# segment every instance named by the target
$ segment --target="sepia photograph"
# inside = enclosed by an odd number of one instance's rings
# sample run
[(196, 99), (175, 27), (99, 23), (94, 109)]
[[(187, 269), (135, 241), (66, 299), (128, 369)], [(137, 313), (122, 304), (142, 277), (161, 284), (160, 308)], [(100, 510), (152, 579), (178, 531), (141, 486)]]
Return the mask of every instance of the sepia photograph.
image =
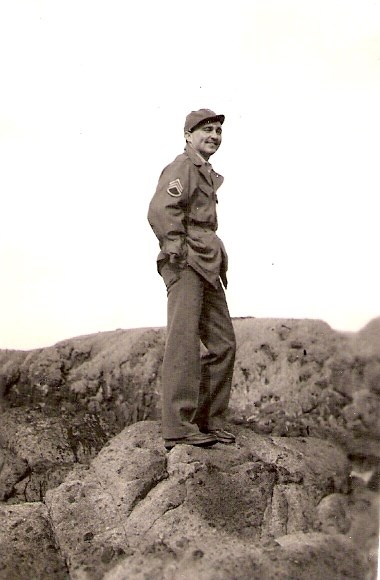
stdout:
[(2, 217), (0, 235), (0, 580), (378, 580), (380, 451), (380, 302), (378, 197), (380, 189), (380, 0), (271, 0), (126, 2), (122, 0), (4, 0), (0, 5), (0, 189)]

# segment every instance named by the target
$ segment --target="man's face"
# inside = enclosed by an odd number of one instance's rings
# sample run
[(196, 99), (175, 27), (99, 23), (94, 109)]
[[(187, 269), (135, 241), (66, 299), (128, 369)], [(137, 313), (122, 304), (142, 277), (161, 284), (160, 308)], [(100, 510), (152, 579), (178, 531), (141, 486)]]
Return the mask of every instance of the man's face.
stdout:
[(215, 121), (208, 123), (204, 123), (191, 132), (186, 132), (185, 136), (187, 140), (197, 152), (201, 154), (206, 160), (219, 149), (222, 139), (222, 127), (220, 121)]

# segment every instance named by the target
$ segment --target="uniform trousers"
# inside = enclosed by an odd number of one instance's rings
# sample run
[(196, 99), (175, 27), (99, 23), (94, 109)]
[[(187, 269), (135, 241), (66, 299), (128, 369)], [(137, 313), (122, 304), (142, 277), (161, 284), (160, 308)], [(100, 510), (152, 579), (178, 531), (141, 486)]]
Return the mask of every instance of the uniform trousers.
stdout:
[[(201, 431), (223, 427), (223, 421), (229, 402), (236, 347), (235, 335), (222, 285), (219, 280), (217, 289), (189, 266), (181, 269), (167, 262), (160, 271), (167, 287), (168, 299), (166, 344), (162, 370), (162, 431), (164, 439), (174, 439), (188, 436)], [(201, 354), (200, 340), (207, 349), (207, 353)]]

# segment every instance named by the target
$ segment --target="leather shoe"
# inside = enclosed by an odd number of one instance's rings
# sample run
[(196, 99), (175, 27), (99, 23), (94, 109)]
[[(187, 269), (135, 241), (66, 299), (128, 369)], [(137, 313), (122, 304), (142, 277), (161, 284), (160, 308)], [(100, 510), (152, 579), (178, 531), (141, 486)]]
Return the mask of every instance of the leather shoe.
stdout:
[(164, 443), (167, 450), (172, 449), (175, 445), (180, 444), (192, 445), (200, 447), (208, 447), (212, 446), (218, 442), (217, 438), (214, 434), (210, 433), (196, 433), (186, 437), (175, 439), (166, 439)]
[(234, 435), (231, 433), (223, 429), (210, 429), (206, 432), (211, 435), (212, 435), (216, 438), (218, 442), (226, 444), (230, 444), (235, 443), (236, 439)]

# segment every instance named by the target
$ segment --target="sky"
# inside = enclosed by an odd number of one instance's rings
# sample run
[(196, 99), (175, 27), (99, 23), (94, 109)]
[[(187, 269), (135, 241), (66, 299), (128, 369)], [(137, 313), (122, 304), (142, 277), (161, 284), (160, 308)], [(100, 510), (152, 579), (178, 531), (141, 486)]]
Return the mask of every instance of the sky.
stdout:
[(1, 212), (0, 245), (0, 349), (37, 349), (75, 336), (124, 328), (162, 326), (166, 325), (166, 291), (155, 265), (159, 245), (145, 217), (162, 169), (184, 150), (183, 125), (187, 112), (204, 107), (226, 115), (221, 148), (211, 159), (214, 168), (226, 178), (218, 196), (219, 236), (224, 240), (230, 263), (227, 296), (231, 317), (320, 318), (337, 330), (357, 331), (380, 313), (378, 196), (380, 192), (380, 0), (252, 0), (183, 2), (176, 0), (126, 2), (122, 0), (6, 0), (0, 4), (0, 188)]

